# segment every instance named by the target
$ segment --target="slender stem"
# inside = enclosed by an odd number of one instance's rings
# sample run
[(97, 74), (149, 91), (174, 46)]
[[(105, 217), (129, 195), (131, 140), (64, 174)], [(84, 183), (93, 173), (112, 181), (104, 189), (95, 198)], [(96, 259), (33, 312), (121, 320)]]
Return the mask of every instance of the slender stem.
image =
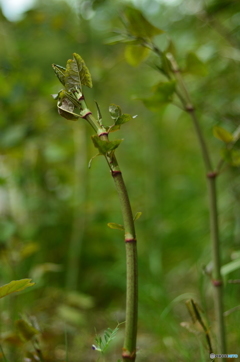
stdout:
[[(138, 282), (137, 259), (137, 243), (134, 223), (132, 211), (127, 191), (121, 171), (119, 167), (117, 159), (114, 153), (108, 152), (105, 157), (111, 172), (118, 194), (121, 208), (125, 233), (126, 261), (126, 311), (125, 334), (122, 357), (124, 362), (131, 362), (135, 361), (136, 357), (137, 322), (138, 316)], [(101, 139), (108, 142), (108, 134), (102, 125), (89, 113), (84, 117), (94, 129)], [(85, 101), (81, 101), (81, 106), (83, 110), (87, 108)]]
[(200, 126), (199, 121), (192, 103), (186, 86), (181, 75), (179, 67), (172, 54), (166, 54), (169, 60), (178, 83), (179, 88), (176, 92), (185, 109), (191, 117), (198, 140), (202, 155), (207, 176), (209, 206), (210, 226), (212, 250), (213, 266), (213, 273), (214, 299), (217, 327), (218, 343), (218, 347), (221, 351), (216, 353), (226, 354), (226, 338), (223, 311), (223, 285), (221, 273), (220, 241), (219, 232), (218, 212), (217, 203), (217, 199), (216, 180), (219, 172), (214, 171), (212, 165), (209, 152)]

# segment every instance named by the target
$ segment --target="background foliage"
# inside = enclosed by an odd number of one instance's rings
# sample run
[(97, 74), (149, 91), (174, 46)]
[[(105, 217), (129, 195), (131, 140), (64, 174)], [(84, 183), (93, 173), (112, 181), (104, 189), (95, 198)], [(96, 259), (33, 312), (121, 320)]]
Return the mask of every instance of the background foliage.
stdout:
[[(59, 84), (51, 68), (53, 62), (64, 66), (75, 51), (85, 60), (93, 78), (93, 90), (86, 90), (91, 108), (95, 107), (94, 98), (99, 103), (104, 119), (108, 119), (108, 107), (110, 103), (120, 104), (124, 112), (139, 115), (135, 120), (125, 125), (116, 138), (124, 138), (124, 142), (117, 151), (135, 212), (142, 211), (143, 215), (137, 223), (139, 246), (140, 300), (139, 305), (139, 361), (191, 361), (193, 357), (204, 361), (208, 359), (204, 337), (191, 323), (183, 302), (191, 296), (202, 306), (214, 339), (214, 314), (209, 280), (201, 271), (211, 260), (205, 178), (199, 150), (190, 120), (182, 110), (165, 102), (161, 107), (145, 102), (149, 109), (138, 99), (150, 97), (154, 85), (161, 80), (153, 68), (156, 60), (152, 54), (144, 63), (138, 64), (130, 49), (122, 45), (107, 45), (112, 30), (123, 27), (119, 18), (124, 1), (78, 1), (72, 5), (64, 1), (40, 1), (18, 21), (10, 22), (1, 13), (0, 72), (0, 196), (1, 286), (15, 279), (32, 278), (36, 285), (19, 294), (1, 300), (1, 344), (8, 361), (22, 361), (23, 355), (35, 362), (33, 348), (19, 335), (16, 321), (21, 315), (31, 316), (40, 327), (40, 347), (46, 361), (67, 361), (66, 350), (70, 361), (97, 361), (97, 351), (91, 351), (96, 329), (100, 333), (108, 327), (113, 328), (124, 319), (125, 291), (125, 252), (121, 232), (107, 228), (107, 222), (121, 223), (117, 196), (103, 158), (94, 159), (91, 169), (87, 169), (88, 161), (96, 153), (90, 141), (91, 130), (82, 122), (74, 123), (59, 117), (51, 95), (58, 92)], [(217, 164), (223, 144), (212, 135), (213, 126), (220, 125), (233, 132), (239, 124), (240, 105), (239, 98), (239, 83), (240, 5), (234, 1), (177, 1), (170, 3), (154, 0), (134, 2), (153, 24), (165, 31), (154, 39), (161, 49), (165, 49), (170, 39), (200, 117), (211, 150)], [(239, 168), (228, 168), (219, 182), (219, 202), (223, 264), (239, 258), (240, 232), (239, 203), (240, 198)], [(240, 353), (238, 348), (240, 314), (237, 310), (226, 317), (229, 353)], [(240, 293), (238, 284), (228, 284), (227, 279), (239, 278), (239, 269), (226, 275), (225, 310), (237, 307)], [(122, 325), (106, 360), (116, 361), (119, 356), (123, 330)], [(190, 333), (179, 324), (185, 321), (194, 333)]]

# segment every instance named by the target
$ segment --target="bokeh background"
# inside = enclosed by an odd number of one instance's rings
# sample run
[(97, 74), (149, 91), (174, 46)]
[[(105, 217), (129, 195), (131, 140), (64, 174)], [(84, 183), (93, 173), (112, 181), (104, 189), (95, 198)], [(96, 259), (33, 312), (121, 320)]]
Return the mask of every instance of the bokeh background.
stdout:
[[(203, 163), (191, 121), (183, 111), (174, 105), (166, 104), (156, 109), (147, 109), (140, 99), (151, 95), (152, 86), (162, 79), (153, 67), (158, 61), (153, 54), (144, 62), (135, 67), (129, 64), (129, 57), (123, 44), (109, 45), (109, 40), (117, 28), (123, 28), (120, 16), (127, 2), (104, 0), (78, 1), (38, 0), (30, 3), (28, 11), (14, 17), (6, 9), (0, 16), (0, 250), (1, 265), (0, 274), (1, 286), (15, 279), (32, 278), (36, 285), (19, 294), (1, 299), (1, 341), (3, 361), (35, 361), (30, 353), (32, 346), (20, 341), (16, 331), (15, 321), (22, 316), (36, 319), (41, 330), (40, 345), (45, 361), (98, 361), (99, 355), (91, 349), (96, 333), (100, 334), (108, 327), (113, 328), (124, 319), (125, 297), (125, 249), (121, 231), (108, 229), (107, 222), (122, 223), (117, 195), (104, 158), (98, 156), (88, 169), (88, 162), (96, 153), (90, 138), (93, 132), (84, 121), (72, 122), (59, 117), (53, 95), (62, 88), (52, 70), (51, 64), (56, 63), (64, 66), (74, 51), (82, 56), (91, 72), (93, 80), (93, 90), (85, 89), (89, 109), (96, 110), (94, 101), (98, 101), (106, 126), (111, 124), (108, 108), (111, 103), (119, 104), (123, 111), (138, 116), (122, 128), (113, 138), (125, 138), (117, 153), (126, 182), (134, 212), (143, 212), (136, 224), (138, 239), (139, 261), (139, 310), (138, 361), (209, 361), (204, 334), (192, 324), (184, 302), (191, 297), (200, 305), (215, 342), (214, 311), (210, 280), (203, 272), (203, 268), (211, 264), (208, 205)], [(171, 39), (186, 82), (199, 116), (215, 166), (221, 157), (222, 142), (213, 137), (212, 127), (219, 125), (232, 132), (238, 127), (240, 118), (239, 72), (240, 50), (240, 4), (234, 0), (182, 1), (140, 0), (127, 3), (137, 6), (153, 24), (165, 31), (154, 40), (163, 51)], [(227, 167), (218, 184), (222, 255), (223, 264), (240, 259), (240, 204), (239, 167)], [(240, 321), (239, 301), (240, 291), (239, 284), (227, 284), (228, 279), (239, 279), (239, 268), (225, 275), (225, 310), (236, 309), (226, 317), (228, 353), (239, 353)], [(123, 324), (106, 357), (106, 361), (116, 361), (120, 358), (124, 328)], [(199, 60), (198, 67), (190, 67), (189, 56), (192, 52)]]

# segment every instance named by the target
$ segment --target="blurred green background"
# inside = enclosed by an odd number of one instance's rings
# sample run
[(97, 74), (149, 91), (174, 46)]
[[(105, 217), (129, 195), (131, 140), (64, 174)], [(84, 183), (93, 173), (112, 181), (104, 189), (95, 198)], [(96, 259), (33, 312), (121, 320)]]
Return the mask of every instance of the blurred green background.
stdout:
[[(35, 316), (41, 329), (41, 348), (46, 362), (67, 361), (66, 350), (70, 361), (98, 361), (97, 352), (90, 350), (96, 334), (124, 320), (125, 296), (125, 249), (121, 231), (108, 229), (107, 222), (122, 223), (117, 195), (104, 158), (96, 158), (88, 170), (88, 162), (96, 153), (90, 138), (93, 132), (84, 121), (72, 122), (60, 117), (57, 112), (56, 103), (51, 96), (60, 90), (61, 86), (52, 70), (51, 64), (56, 63), (64, 66), (74, 51), (82, 56), (91, 72), (93, 80), (93, 89), (85, 91), (89, 108), (95, 110), (95, 99), (100, 106), (105, 124), (111, 125), (107, 107), (112, 103), (119, 104), (124, 112), (139, 116), (125, 126), (112, 138), (125, 138), (117, 153), (129, 193), (134, 213), (140, 211), (144, 214), (137, 222), (139, 261), (139, 310), (138, 361), (209, 361), (204, 334), (193, 326), (184, 302), (192, 297), (203, 309), (214, 342), (214, 311), (210, 280), (201, 270), (211, 262), (207, 196), (203, 163), (191, 121), (185, 113), (173, 104), (165, 105), (156, 110), (147, 109), (139, 99), (149, 95), (153, 86), (161, 79), (154, 67), (158, 60), (152, 55), (143, 63), (133, 68), (126, 60), (124, 44), (112, 45), (106, 44), (116, 28), (123, 28), (119, 16), (123, 10), (126, 1), (97, 0), (73, 2), (38, 0), (19, 20), (12, 22), (1, 13), (0, 18), (0, 253), (1, 260), (0, 279), (2, 285), (14, 279), (32, 278), (36, 285), (16, 296), (9, 296), (1, 300), (1, 344), (8, 361), (21, 361), (31, 347), (19, 341), (14, 322), (22, 315)], [(166, 32), (154, 39), (163, 51), (171, 38), (185, 79), (198, 113), (215, 165), (221, 157), (222, 142), (212, 136), (213, 125), (220, 125), (233, 132), (239, 124), (240, 117), (239, 72), (240, 50), (240, 3), (232, 0), (184, 1), (143, 0), (128, 2), (137, 6), (153, 24)], [(218, 182), (222, 254), (223, 264), (240, 257), (240, 202), (239, 169), (227, 167)], [(240, 313), (237, 309), (226, 317), (228, 353), (239, 353), (239, 337)], [(225, 311), (239, 305), (240, 289), (238, 284), (228, 284), (227, 279), (239, 279), (239, 268), (225, 277)], [(124, 329), (122, 325), (120, 330), (105, 360), (116, 362), (120, 356)], [(201, 61), (201, 68), (189, 66), (189, 53), (194, 53)], [(188, 330), (179, 324), (187, 321)], [(36, 361), (29, 355), (29, 361)]]

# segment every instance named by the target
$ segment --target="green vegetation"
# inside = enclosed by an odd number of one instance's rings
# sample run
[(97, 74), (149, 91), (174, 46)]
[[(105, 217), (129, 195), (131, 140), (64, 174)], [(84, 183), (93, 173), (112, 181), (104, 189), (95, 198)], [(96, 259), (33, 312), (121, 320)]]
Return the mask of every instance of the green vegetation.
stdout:
[[(211, 347), (215, 353), (221, 353), (219, 318), (223, 319), (226, 330), (227, 353), (239, 353), (239, 269), (240, 265), (239, 172), (240, 159), (239, 138), (239, 27), (240, 5), (234, 1), (181, 2), (136, 1), (139, 12), (119, 1), (81, 1), (72, 7), (66, 2), (41, 0), (18, 21), (11, 24), (1, 13), (0, 76), (1, 81), (0, 152), (0, 205), (1, 287), (23, 279), (35, 285), (1, 299), (1, 360), (10, 362), (31, 361), (118, 361), (122, 354), (125, 326), (126, 267), (122, 220), (118, 199), (104, 157), (94, 158), (97, 150), (104, 154), (115, 149), (123, 171), (133, 211), (137, 219), (139, 280), (139, 314), (136, 361), (208, 361)], [(98, 136), (91, 137), (91, 130), (72, 105), (72, 99), (65, 101), (66, 93), (59, 93), (59, 83), (51, 69), (53, 62), (64, 65), (73, 52), (81, 54), (92, 74), (93, 89), (83, 88), (89, 109), (98, 115), (97, 122), (101, 127), (101, 119), (107, 132), (119, 130), (111, 133), (110, 149), (106, 149)], [(217, 259), (210, 242), (209, 209), (205, 174), (209, 185), (212, 206), (218, 204), (212, 215), (212, 236), (218, 246)], [(223, 303), (224, 318), (213, 302), (213, 290), (221, 291), (215, 299)], [(67, 119), (60, 118), (51, 94), (58, 94), (58, 109)], [(202, 140), (207, 147), (208, 157), (203, 149)], [(57, 66), (60, 77), (64, 71)], [(202, 135), (194, 133), (199, 127)], [(128, 113), (137, 116), (132, 120)], [(216, 231), (216, 217), (219, 227)], [(122, 114), (119, 104), (126, 114)]]

